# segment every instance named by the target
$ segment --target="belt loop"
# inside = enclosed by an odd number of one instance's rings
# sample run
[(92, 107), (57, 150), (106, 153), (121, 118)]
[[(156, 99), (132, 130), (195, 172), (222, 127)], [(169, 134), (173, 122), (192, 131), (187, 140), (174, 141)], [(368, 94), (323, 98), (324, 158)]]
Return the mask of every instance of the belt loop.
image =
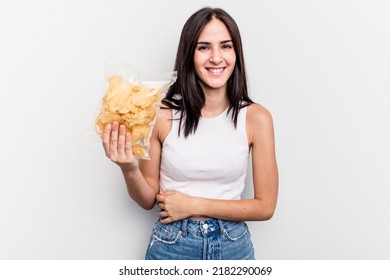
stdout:
[(223, 233), (225, 231), (222, 220), (218, 219), (217, 220), (219, 225), (220, 231), (220, 233)]
[(181, 228), (182, 232), (182, 236), (185, 237), (186, 237), (187, 233), (187, 229), (188, 219), (183, 219), (182, 222), (182, 226)]

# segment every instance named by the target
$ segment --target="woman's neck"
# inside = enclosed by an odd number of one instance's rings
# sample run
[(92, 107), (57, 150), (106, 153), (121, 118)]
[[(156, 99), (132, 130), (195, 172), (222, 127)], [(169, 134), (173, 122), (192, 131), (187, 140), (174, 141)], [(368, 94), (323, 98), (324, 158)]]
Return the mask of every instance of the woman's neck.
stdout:
[(205, 98), (205, 103), (201, 111), (201, 113), (202, 117), (209, 118), (217, 116), (221, 114), (228, 107), (229, 103), (227, 96), (226, 89), (227, 88), (223, 88), (219, 89), (202, 89), (204, 90)]

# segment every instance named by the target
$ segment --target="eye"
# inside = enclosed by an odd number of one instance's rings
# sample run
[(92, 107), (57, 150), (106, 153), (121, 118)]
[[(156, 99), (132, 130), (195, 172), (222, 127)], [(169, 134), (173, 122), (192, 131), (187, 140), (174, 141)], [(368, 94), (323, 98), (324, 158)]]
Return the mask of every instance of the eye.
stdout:
[(209, 49), (209, 46), (207, 45), (198, 45), (197, 50), (201, 51), (205, 51)]
[(222, 47), (222, 49), (232, 49), (233, 48), (233, 44), (229, 43), (225, 44), (223, 44)]

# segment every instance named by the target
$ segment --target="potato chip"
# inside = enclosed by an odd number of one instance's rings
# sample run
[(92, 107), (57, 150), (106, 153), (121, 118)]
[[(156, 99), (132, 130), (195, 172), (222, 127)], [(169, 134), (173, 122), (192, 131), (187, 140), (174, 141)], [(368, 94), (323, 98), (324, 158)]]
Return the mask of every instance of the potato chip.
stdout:
[(126, 82), (124, 78), (119, 75), (108, 77), (108, 87), (102, 101), (101, 112), (97, 117), (95, 122), (99, 133), (101, 137), (103, 136), (104, 128), (114, 121), (125, 125), (126, 131), (131, 133), (133, 154), (141, 158), (148, 158), (149, 141), (153, 124), (155, 119), (159, 103), (163, 98), (162, 88), (149, 87)]
[(140, 109), (138, 112), (134, 113), (130, 112), (126, 114), (122, 115), (122, 118), (126, 124), (130, 127), (131, 127), (138, 124), (138, 125), (147, 124), (151, 123), (154, 119), (156, 115), (157, 109), (156, 105), (152, 105), (144, 109)]
[(146, 144), (148, 144), (144, 141), (147, 141), (149, 137), (150, 130), (149, 125), (134, 125), (131, 131), (132, 143), (136, 143), (137, 142), (142, 141)]
[(133, 146), (132, 144), (132, 152), (134, 156), (137, 156), (141, 158), (145, 158), (148, 157), (148, 153), (144, 147), (138, 144), (134, 144)]
[(155, 98), (159, 91), (157, 89), (149, 88), (143, 88), (143, 89), (135, 93), (131, 96), (131, 102), (135, 105), (142, 108), (145, 108), (151, 105), (155, 100)]
[[(98, 131), (101, 137), (103, 136), (104, 128), (109, 124), (115, 121), (116, 121), (120, 124), (124, 124), (124, 122), (122, 118), (118, 115), (110, 112), (108, 111), (102, 111), (98, 116), (96, 120), (96, 123)], [(126, 129), (129, 131), (130, 133), (130, 129)]]

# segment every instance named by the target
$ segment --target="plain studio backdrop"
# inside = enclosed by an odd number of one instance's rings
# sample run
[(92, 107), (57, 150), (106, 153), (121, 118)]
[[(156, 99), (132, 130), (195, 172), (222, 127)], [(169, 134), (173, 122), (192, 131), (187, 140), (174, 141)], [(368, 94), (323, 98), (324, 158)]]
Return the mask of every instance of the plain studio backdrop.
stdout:
[[(189, 16), (203, 6), (221, 7), (231, 14), (238, 24), (242, 34), (251, 97), (269, 109), (274, 119), (277, 157), (280, 175), (280, 190), (277, 208), (273, 218), (266, 222), (249, 222), (257, 259), (390, 259), (390, 109), (390, 3), (386, 1), (332, 0), (322, 1), (286, 0), (252, 1), (191, 1), (169, 0), (127, 1), (123, 0), (91, 1), (22, 1), (0, 0), (0, 113), (1, 125), (0, 150), (0, 259), (143, 259), (153, 224), (157, 218), (156, 209), (146, 211), (138, 207), (128, 196), (119, 168), (105, 157), (101, 143), (94, 134), (93, 123), (104, 88), (104, 53), (108, 50), (143, 73), (158, 74), (172, 71), (181, 29)], [(251, 170), (249, 170), (245, 197), (252, 196)]]

